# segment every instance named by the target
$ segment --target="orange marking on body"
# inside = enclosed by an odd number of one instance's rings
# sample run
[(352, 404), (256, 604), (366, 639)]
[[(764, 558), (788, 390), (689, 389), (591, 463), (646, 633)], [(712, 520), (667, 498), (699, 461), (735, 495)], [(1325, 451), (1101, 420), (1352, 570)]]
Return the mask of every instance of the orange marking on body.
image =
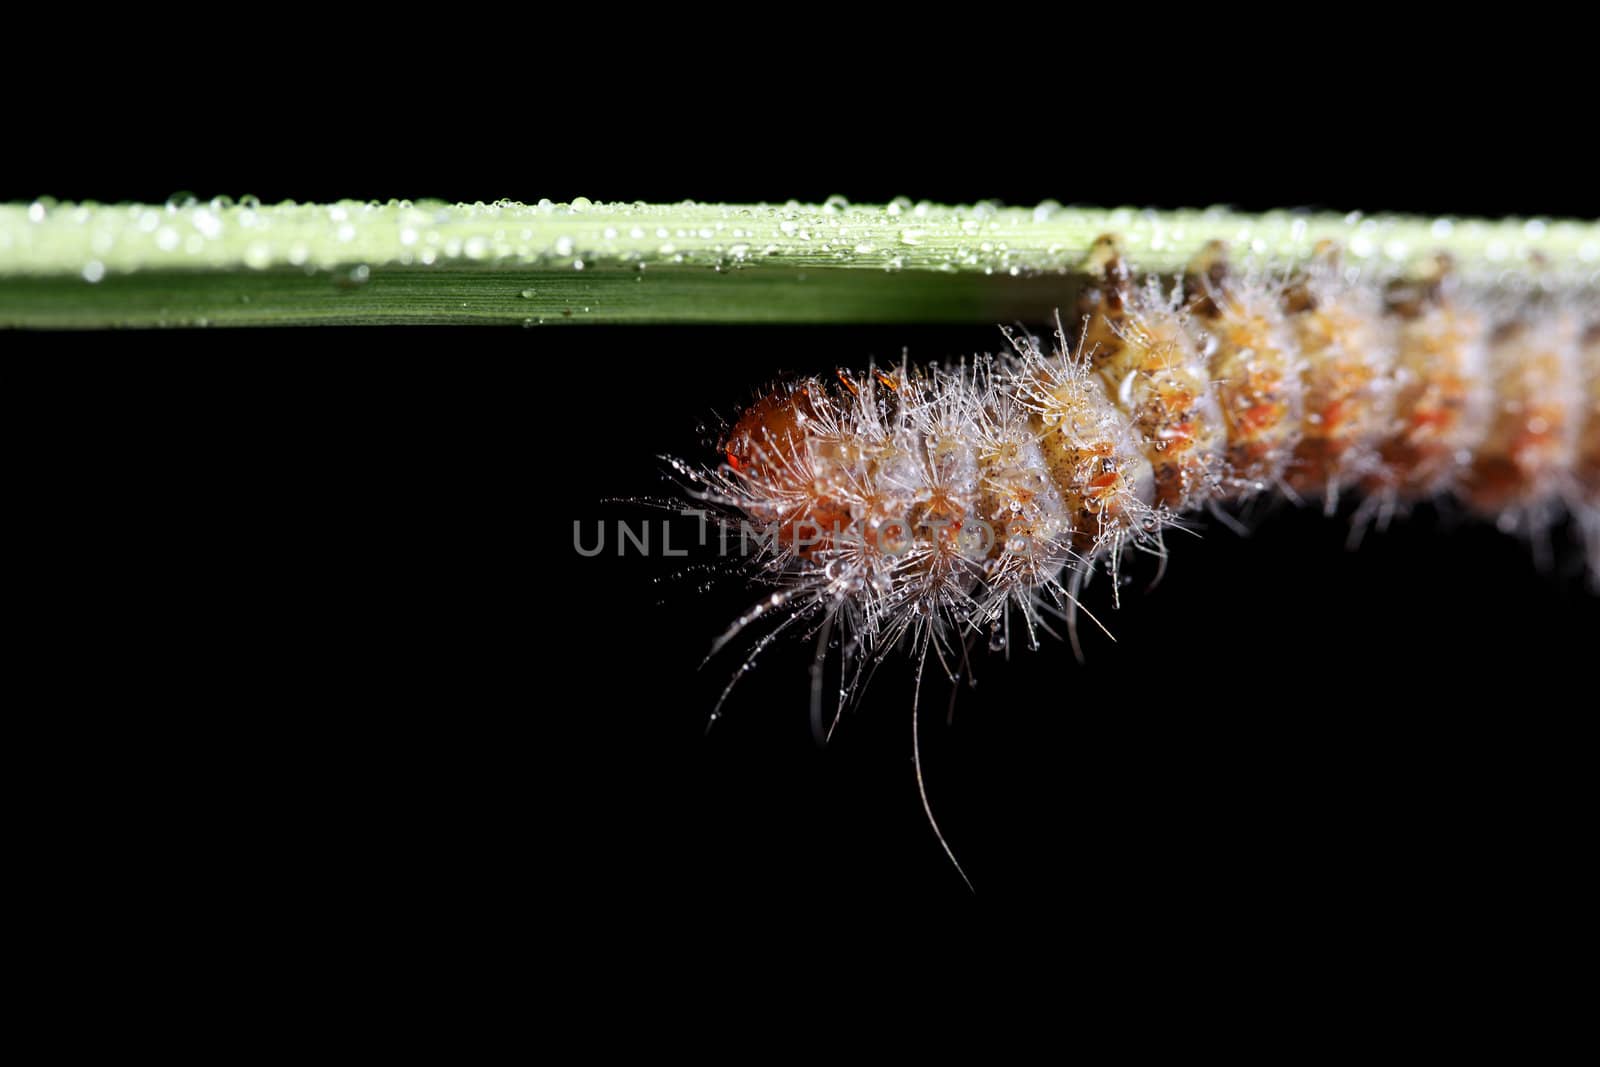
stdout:
[(1237, 416), (1236, 425), (1252, 435), (1257, 434), (1277, 424), (1285, 415), (1285, 406), (1279, 403), (1266, 402), (1256, 404), (1247, 408)]
[(1458, 420), (1456, 411), (1448, 407), (1441, 406), (1420, 406), (1413, 410), (1409, 424), (1416, 430), (1446, 430)]
[(1322, 418), (1323, 435), (1330, 438), (1339, 436), (1338, 430), (1343, 429), (1347, 414), (1346, 409), (1346, 399), (1334, 399), (1319, 412)]
[(1104, 490), (1109, 489), (1117, 485), (1120, 480), (1120, 475), (1115, 472), (1106, 472), (1090, 480), (1089, 485), (1096, 490)]
[(1168, 415), (1176, 415), (1190, 411), (1194, 404), (1194, 396), (1184, 389), (1168, 389), (1161, 391), (1157, 394), (1162, 407)]

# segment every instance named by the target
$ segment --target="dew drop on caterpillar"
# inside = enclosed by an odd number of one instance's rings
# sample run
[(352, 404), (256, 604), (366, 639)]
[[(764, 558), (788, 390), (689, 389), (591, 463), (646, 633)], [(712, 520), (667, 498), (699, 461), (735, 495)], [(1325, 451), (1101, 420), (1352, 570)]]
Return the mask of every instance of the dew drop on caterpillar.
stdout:
[(953, 675), (975, 641), (1033, 646), (1060, 626), (1074, 645), (1083, 610), (1080, 592), (1096, 572), (1118, 573), (1130, 553), (1166, 554), (1166, 536), (1206, 511), (1230, 523), (1241, 502), (1260, 496), (1319, 503), (1331, 512), (1346, 496), (1360, 498), (1355, 524), (1381, 523), (1418, 501), (1449, 500), (1509, 531), (1542, 539), (1565, 515), (1583, 539), (1590, 581), (1600, 587), (1600, 311), (1593, 285), (1545, 285), (1538, 279), (1464, 279), (1443, 256), (1405, 277), (1348, 268), (1332, 245), (1294, 271), (1233, 263), (1225, 247), (1208, 246), (1178, 278), (1143, 277), (1109, 234), (1088, 254), (1077, 304), (1049, 341), (1009, 331), (1011, 351), (948, 366), (805, 378), (776, 385), (734, 419), (720, 439), (721, 464), (679, 466), (693, 494), (734, 526), (764, 530), (759, 573), (776, 590), (717, 641), (719, 649), (759, 622), (765, 627), (743, 668), (779, 633), (836, 636), (847, 663), (831, 721), (860, 693), (872, 666), (897, 646), (908, 649), (920, 672), (930, 659)]

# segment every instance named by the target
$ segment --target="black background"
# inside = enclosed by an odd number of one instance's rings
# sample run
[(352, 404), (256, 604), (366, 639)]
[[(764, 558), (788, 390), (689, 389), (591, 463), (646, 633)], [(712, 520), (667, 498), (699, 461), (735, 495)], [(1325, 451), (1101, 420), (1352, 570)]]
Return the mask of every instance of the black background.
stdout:
[[(709, 917), (789, 925), (970, 898), (926, 827), (910, 766), (910, 670), (887, 665), (827, 751), (813, 745), (806, 716), (809, 645), (775, 647), (741, 684), (709, 735), (705, 718), (737, 659), (699, 660), (756, 592), (726, 579), (707, 591), (674, 560), (577, 556), (571, 524), (659, 518), (628, 500), (670, 492), (659, 456), (710, 457), (701, 429), (776, 376), (909, 356), (924, 364), (997, 347), (993, 328), (407, 328), (5, 335), (33, 469), (56, 471), (49, 524), (86, 563), (57, 570), (76, 610), (62, 625), (84, 651), (61, 667), (68, 693), (87, 670), (114, 700), (50, 753), (118, 769), (106, 849), (143, 830), (125, 865), (155, 880), (181, 863), (216, 871), (216, 896), (257, 892), (283, 906), (360, 916), (395, 907), (473, 929), (484, 912), (537, 926), (578, 916), (651, 929)], [(1175, 538), (1165, 579), (1141, 564), (1119, 611), (1102, 582), (1088, 598), (1118, 639), (1089, 635), (1082, 666), (1063, 644), (980, 658), (947, 726), (948, 686), (925, 693), (925, 767), (935, 810), (984, 901), (1041, 900), (1051, 924), (1121, 937), (1358, 930), (1379, 921), (1443, 933), (1512, 885), (1522, 906), (1566, 891), (1576, 862), (1600, 602), (1584, 589), (1570, 551), (1542, 570), (1527, 546), (1481, 525), (1425, 513), (1346, 550), (1347, 522), (1285, 507), (1258, 516), (1247, 540), (1219, 528)], [(789, 66), (698, 76), (692, 57), (485, 83), (436, 70), (429, 103), (383, 94), (376, 70), (274, 96), (222, 65), (117, 83), (124, 106), (90, 113), (29, 110), (3, 196), (157, 200), (180, 190), (206, 197), (729, 200), (914, 199), (1386, 210), (1593, 217), (1598, 210), (1557, 93), (1465, 97), (1456, 78), (1316, 88), (1316, 70), (1270, 86), (1114, 69), (1080, 45), (1035, 80), (1006, 65), (973, 85), (880, 70), (880, 87), (778, 89)]]

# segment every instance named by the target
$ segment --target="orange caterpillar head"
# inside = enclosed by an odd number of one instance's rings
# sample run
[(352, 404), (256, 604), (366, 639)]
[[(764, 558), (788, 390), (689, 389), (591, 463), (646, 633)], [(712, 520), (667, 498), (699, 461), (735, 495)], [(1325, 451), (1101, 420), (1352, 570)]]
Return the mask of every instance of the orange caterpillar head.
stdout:
[(830, 531), (849, 529), (853, 518), (851, 507), (829, 492), (831, 481), (819, 467), (819, 434), (828, 421), (837, 421), (838, 405), (818, 380), (808, 379), (770, 392), (745, 409), (719, 445), (729, 467), (749, 494), (746, 510), (754, 518), (774, 523), (781, 543), (792, 546), (799, 557), (810, 558), (818, 551), (831, 546)]
[(811, 385), (807, 383), (767, 394), (744, 410), (718, 446), (732, 469), (748, 476), (765, 479), (782, 477), (785, 471), (793, 472), (805, 449), (805, 422), (816, 415), (811, 400)]

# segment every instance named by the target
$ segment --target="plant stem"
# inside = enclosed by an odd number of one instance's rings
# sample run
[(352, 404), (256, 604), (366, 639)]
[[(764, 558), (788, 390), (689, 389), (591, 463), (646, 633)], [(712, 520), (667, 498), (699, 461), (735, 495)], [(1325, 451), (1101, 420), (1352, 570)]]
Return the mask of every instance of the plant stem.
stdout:
[(1593, 285), (1600, 266), (1600, 224), (1573, 221), (1463, 220), (1208, 211), (1144, 212), (1126, 209), (951, 207), (897, 202), (886, 206), (814, 205), (474, 204), (416, 202), (259, 205), (248, 200), (159, 205), (0, 205), (0, 326), (60, 327), (432, 323), (721, 322), (952, 322), (1039, 321), (1070, 301), (1071, 283), (1090, 243), (1102, 233), (1118, 233), (1135, 268), (1160, 273), (1176, 272), (1210, 239), (1227, 242), (1236, 258), (1286, 267), (1305, 261), (1323, 238), (1338, 241), (1358, 268), (1400, 271), (1441, 249), (1454, 256), (1463, 275), (1486, 284), (1531, 268), (1562, 285)]

